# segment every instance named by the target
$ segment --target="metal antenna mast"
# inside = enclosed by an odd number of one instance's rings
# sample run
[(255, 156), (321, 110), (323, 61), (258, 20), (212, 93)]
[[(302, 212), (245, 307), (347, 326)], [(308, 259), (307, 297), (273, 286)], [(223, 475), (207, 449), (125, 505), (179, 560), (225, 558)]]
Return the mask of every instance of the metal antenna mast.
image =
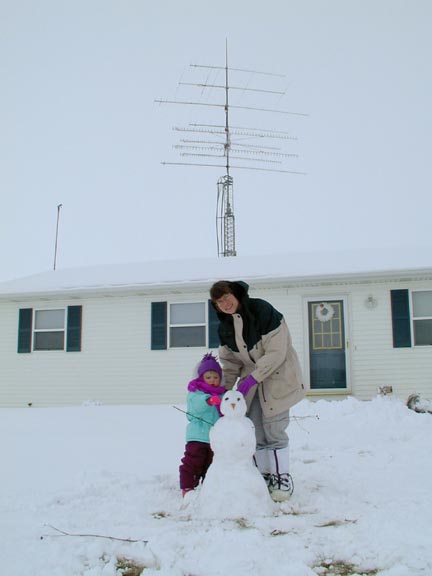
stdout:
[(235, 222), (233, 198), (233, 179), (230, 175), (230, 155), (231, 141), (229, 125), (229, 93), (228, 62), (228, 48), (226, 43), (225, 87), (225, 137), (226, 175), (220, 178), (217, 183), (217, 213), (216, 217), (217, 231), (217, 241), (218, 255), (225, 257), (236, 256), (235, 241)]
[(58, 204), (60, 205), (57, 205), (57, 212), (56, 229), (55, 242), (54, 257), (53, 270), (56, 270), (57, 255), (58, 243), (59, 221), (60, 217), (60, 211), (62, 207), (62, 204)]
[[(197, 162), (162, 162), (163, 165), (182, 165), (226, 168), (226, 174), (217, 180), (217, 198), (216, 221), (217, 247), (218, 256), (227, 257), (236, 256), (234, 203), (233, 192), (233, 178), (230, 173), (230, 168), (251, 170), (255, 170), (304, 175), (304, 172), (283, 169), (282, 164), (286, 158), (298, 158), (297, 154), (283, 152), (280, 147), (246, 143), (242, 140), (260, 140), (269, 139), (295, 143), (298, 139), (289, 132), (245, 127), (230, 127), (229, 108), (290, 115), (298, 117), (307, 117), (308, 114), (281, 110), (248, 106), (230, 105), (229, 90), (240, 90), (244, 92), (258, 92), (283, 96), (285, 92), (240, 86), (229, 86), (229, 71), (259, 75), (264, 75), (283, 78), (283, 75), (236, 68), (228, 68), (228, 43), (226, 39), (225, 67), (191, 64), (191, 67), (206, 69), (212, 72), (224, 70), (225, 80), (224, 84), (209, 83), (206, 79), (205, 83), (179, 82), (179, 85), (199, 87), (203, 89), (223, 89), (225, 93), (225, 104), (217, 103), (177, 100), (154, 100), (160, 104), (175, 104), (195, 106), (223, 107), (225, 111), (225, 125), (192, 123), (187, 128), (173, 127), (175, 131), (194, 134), (189, 138), (184, 138), (174, 148), (180, 151), (182, 157), (225, 159), (225, 164)], [(251, 161), (255, 163), (263, 163), (272, 164), (271, 169), (250, 164)], [(202, 140), (203, 133), (209, 135), (209, 140)], [(234, 167), (231, 163), (231, 158), (238, 161)]]

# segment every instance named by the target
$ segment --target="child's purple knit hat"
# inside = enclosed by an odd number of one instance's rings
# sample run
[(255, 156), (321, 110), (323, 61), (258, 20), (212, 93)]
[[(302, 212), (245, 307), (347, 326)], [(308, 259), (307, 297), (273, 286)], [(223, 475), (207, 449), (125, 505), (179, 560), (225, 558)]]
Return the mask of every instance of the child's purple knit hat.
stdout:
[(218, 373), (221, 378), (222, 376), (222, 369), (216, 358), (210, 353), (205, 354), (198, 367), (197, 371), (200, 378), (205, 372), (210, 370), (214, 371)]

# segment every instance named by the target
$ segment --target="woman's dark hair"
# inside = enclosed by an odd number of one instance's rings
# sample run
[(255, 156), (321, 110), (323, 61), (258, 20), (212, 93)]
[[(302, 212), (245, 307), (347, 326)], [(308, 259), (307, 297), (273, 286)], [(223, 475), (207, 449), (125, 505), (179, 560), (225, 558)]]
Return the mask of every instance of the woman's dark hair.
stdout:
[(226, 294), (234, 293), (233, 292), (230, 282), (222, 280), (214, 283), (210, 290), (210, 297), (213, 302), (215, 302), (219, 299)]

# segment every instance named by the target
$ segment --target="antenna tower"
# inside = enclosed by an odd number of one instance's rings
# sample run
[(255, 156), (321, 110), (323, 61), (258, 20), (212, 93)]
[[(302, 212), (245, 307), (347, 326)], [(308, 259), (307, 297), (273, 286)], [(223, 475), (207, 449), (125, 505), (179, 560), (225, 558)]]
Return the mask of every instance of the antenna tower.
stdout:
[[(183, 165), (220, 168), (225, 167), (226, 173), (217, 182), (216, 232), (218, 256), (227, 257), (236, 256), (233, 178), (230, 173), (230, 168), (276, 172), (288, 174), (306, 174), (300, 171), (283, 169), (283, 161), (289, 158), (298, 158), (298, 154), (283, 152), (281, 146), (264, 146), (260, 142), (268, 140), (278, 140), (292, 143), (297, 141), (297, 137), (288, 132), (245, 127), (234, 127), (230, 125), (230, 109), (239, 109), (304, 117), (308, 114), (279, 110), (229, 104), (229, 90), (240, 90), (244, 92), (257, 92), (283, 96), (286, 91), (266, 90), (244, 86), (234, 86), (229, 84), (229, 71), (253, 75), (262, 75), (284, 77), (283, 75), (228, 67), (228, 47), (226, 41), (225, 67), (193, 64), (189, 65), (196, 69), (205, 69), (211, 72), (224, 71), (224, 84), (210, 84), (207, 79), (204, 83), (179, 82), (179, 85), (198, 87), (202, 89), (224, 89), (225, 101), (213, 103), (176, 100), (154, 100), (160, 104), (177, 104), (191, 106), (223, 107), (225, 112), (225, 121), (224, 125), (191, 123), (186, 127), (173, 127), (175, 131), (186, 134), (190, 133), (194, 135), (189, 138), (183, 138), (174, 148), (180, 151), (181, 157), (211, 158), (210, 163), (198, 162), (162, 162), (163, 165)], [(261, 167), (255, 163), (269, 163), (280, 167), (269, 168)], [(259, 140), (260, 144), (242, 143), (243, 140)], [(216, 164), (214, 159), (224, 159), (224, 164)], [(238, 165), (231, 165), (231, 159), (238, 160)], [(203, 140), (203, 134), (210, 135), (208, 140)]]

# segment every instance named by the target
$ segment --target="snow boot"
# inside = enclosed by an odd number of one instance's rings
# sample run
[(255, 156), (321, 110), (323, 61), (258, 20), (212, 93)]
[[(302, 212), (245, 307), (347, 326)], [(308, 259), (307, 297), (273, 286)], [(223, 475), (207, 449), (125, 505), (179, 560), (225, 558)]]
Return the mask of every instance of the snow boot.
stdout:
[(183, 498), (190, 492), (194, 491), (194, 488), (185, 488), (187, 489), (182, 489), (182, 496)]
[(284, 473), (280, 474), (271, 476), (271, 485), (269, 489), (271, 497), (274, 502), (283, 502), (289, 500), (294, 490), (294, 485), (292, 477), (289, 473)]
[(291, 496), (294, 490), (294, 484), (291, 476), (288, 471), (289, 469), (289, 447), (277, 450), (272, 450), (270, 456), (270, 463), (271, 479), (269, 489), (271, 497), (275, 502), (282, 502), (288, 500)]

